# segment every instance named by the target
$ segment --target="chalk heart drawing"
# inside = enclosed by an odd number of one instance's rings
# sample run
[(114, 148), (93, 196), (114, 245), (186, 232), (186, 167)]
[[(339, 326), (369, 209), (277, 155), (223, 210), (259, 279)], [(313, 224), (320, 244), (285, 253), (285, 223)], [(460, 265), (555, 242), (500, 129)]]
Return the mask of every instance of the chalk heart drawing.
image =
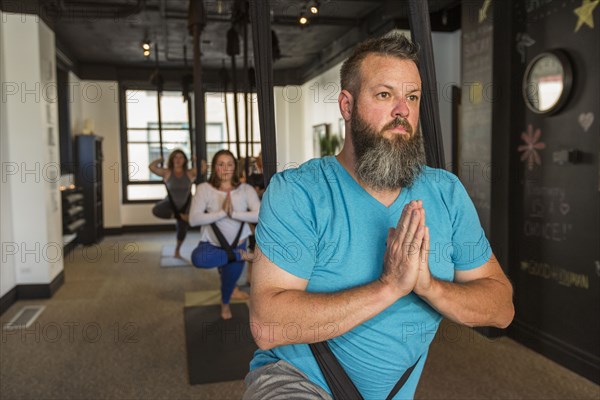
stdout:
[(594, 119), (594, 115), (591, 111), (587, 113), (581, 113), (578, 118), (579, 125), (585, 130), (583, 131), (587, 132), (593, 123)]
[(562, 215), (565, 215), (569, 213), (570, 209), (570, 205), (567, 203), (561, 203), (559, 209)]

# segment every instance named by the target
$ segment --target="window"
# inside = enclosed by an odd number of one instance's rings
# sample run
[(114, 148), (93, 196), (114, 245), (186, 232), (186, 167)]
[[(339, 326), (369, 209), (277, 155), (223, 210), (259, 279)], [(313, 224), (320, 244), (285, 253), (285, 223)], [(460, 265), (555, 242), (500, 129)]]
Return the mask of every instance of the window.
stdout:
[[(124, 180), (123, 185), (124, 202), (153, 202), (166, 197), (166, 190), (160, 177), (152, 173), (147, 166), (154, 160), (160, 158), (161, 154), (158, 120), (157, 91), (137, 90), (127, 88), (123, 90), (122, 113), (124, 117), (122, 139), (122, 157), (124, 166), (123, 171)], [(161, 98), (162, 140), (162, 153), (166, 164), (169, 154), (176, 149), (182, 149), (191, 161), (191, 147), (187, 105), (179, 91), (163, 91)], [(236, 142), (233, 95), (227, 93), (227, 105), (228, 125), (225, 119), (224, 93), (206, 93), (206, 147), (209, 165), (216, 151), (227, 148), (236, 154)], [(254, 101), (247, 108), (252, 111), (252, 120), (254, 128), (254, 135), (245, 132), (243, 95), (238, 95), (238, 102), (240, 141), (240, 153), (245, 157), (247, 144), (252, 155), (257, 155), (260, 151), (260, 138), (258, 127), (258, 116), (255, 96), (252, 96)], [(229, 135), (226, 133), (229, 124)]]
[[(216, 152), (222, 149), (229, 149), (237, 157), (236, 140), (236, 133), (234, 113), (234, 97), (232, 93), (227, 93), (227, 117), (229, 124), (226, 123), (225, 112), (225, 98), (223, 93), (206, 93), (206, 120), (207, 124), (206, 129), (207, 155), (209, 164)], [(240, 135), (240, 152), (242, 157), (246, 157), (246, 143), (248, 143), (249, 151), (250, 155), (255, 156), (260, 152), (260, 140), (258, 116), (258, 109), (256, 99), (256, 95), (249, 96), (248, 107), (248, 111), (252, 117), (249, 120), (249, 131), (247, 136), (245, 130), (245, 111), (243, 94), (238, 94), (238, 123)], [(227, 133), (227, 126), (229, 126), (229, 133)]]

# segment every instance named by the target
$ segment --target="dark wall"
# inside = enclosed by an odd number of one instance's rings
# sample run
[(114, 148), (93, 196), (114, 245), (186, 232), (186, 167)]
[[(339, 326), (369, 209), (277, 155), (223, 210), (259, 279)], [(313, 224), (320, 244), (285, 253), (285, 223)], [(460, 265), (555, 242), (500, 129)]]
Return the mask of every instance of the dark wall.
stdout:
[[(600, 221), (600, 82), (598, 68), (600, 61), (600, 6), (593, 11), (594, 28), (582, 23), (575, 11), (584, 4), (582, 0), (559, 0), (495, 2), (487, 11), (487, 19), (480, 20), (486, 1), (463, 3), (463, 88), (459, 156), (462, 180), (473, 199), (495, 252), (514, 284), (516, 317), (508, 332), (513, 338), (595, 382), (600, 382)], [(573, 66), (573, 85), (571, 94), (563, 108), (551, 115), (541, 115), (528, 110), (523, 99), (522, 84), (527, 63), (540, 53), (557, 48), (566, 52)], [(476, 169), (486, 168), (491, 161), (491, 172)], [(483, 83), (482, 97), (476, 90)]]
[(493, 7), (484, 8), (485, 0), (464, 2), (462, 10), (462, 89), (460, 127), (460, 134), (458, 140), (458, 168), (459, 176), (474, 203), (479, 215), (483, 227), (489, 237), (490, 229), (491, 195), (491, 149), (492, 127), (492, 96), (493, 19)]
[[(600, 382), (600, 190), (598, 157), (600, 148), (599, 109), (600, 81), (598, 71), (600, 48), (599, 42), (600, 8), (594, 11), (595, 29), (584, 24), (577, 29), (578, 17), (574, 10), (582, 6), (582, 1), (521, 1), (522, 12), (514, 16), (525, 29), (521, 34), (528, 44), (521, 47), (524, 65), (541, 52), (556, 49), (564, 50), (572, 61), (574, 81), (571, 95), (564, 108), (553, 115), (539, 115), (526, 108), (520, 92), (512, 93), (513, 107), (520, 107), (524, 116), (523, 124), (509, 134), (517, 139), (517, 145), (511, 148), (514, 174), (511, 187), (515, 200), (512, 216), (510, 273), (515, 286), (516, 319), (512, 329), (514, 337), (593, 380)], [(513, 73), (511, 78), (514, 88), (522, 83), (522, 74)], [(564, 159), (570, 153), (581, 158)], [(589, 126), (592, 114), (596, 119)]]

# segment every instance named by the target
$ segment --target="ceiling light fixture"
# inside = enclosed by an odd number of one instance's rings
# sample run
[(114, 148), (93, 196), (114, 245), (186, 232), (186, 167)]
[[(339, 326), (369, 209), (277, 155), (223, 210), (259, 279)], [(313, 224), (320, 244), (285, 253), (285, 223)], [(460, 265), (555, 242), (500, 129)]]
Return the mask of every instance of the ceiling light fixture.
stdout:
[(150, 56), (151, 44), (150, 40), (146, 38), (141, 42), (141, 46), (143, 51), (143, 55), (146, 57), (148, 57)]
[(308, 23), (308, 19), (303, 15), (301, 14), (299, 18), (299, 23), (302, 25), (306, 25)]

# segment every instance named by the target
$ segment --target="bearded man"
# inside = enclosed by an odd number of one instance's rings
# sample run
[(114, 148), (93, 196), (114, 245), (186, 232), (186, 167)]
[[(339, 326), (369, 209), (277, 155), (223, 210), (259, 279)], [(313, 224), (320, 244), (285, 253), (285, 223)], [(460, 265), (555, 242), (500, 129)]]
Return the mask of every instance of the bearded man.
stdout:
[[(252, 332), (259, 347), (252, 361), (244, 399), (306, 399), (342, 397), (328, 385), (345, 372), (361, 396), (367, 399), (412, 398), (427, 357), (429, 346), (443, 317), (464, 325), (506, 327), (513, 319), (512, 287), (492, 253), (472, 203), (458, 179), (450, 173), (425, 166), (422, 136), (418, 127), (421, 84), (417, 63), (417, 47), (402, 35), (392, 33), (383, 37), (362, 42), (342, 65), (339, 104), (349, 138), (338, 156), (312, 160), (297, 168), (274, 176), (263, 198), (256, 235), (257, 245), (252, 284), (250, 315)], [(337, 359), (342, 372), (332, 367), (334, 380), (327, 380), (323, 373), (327, 368), (316, 361), (321, 357)], [(326, 341), (330, 352), (308, 346)]]

